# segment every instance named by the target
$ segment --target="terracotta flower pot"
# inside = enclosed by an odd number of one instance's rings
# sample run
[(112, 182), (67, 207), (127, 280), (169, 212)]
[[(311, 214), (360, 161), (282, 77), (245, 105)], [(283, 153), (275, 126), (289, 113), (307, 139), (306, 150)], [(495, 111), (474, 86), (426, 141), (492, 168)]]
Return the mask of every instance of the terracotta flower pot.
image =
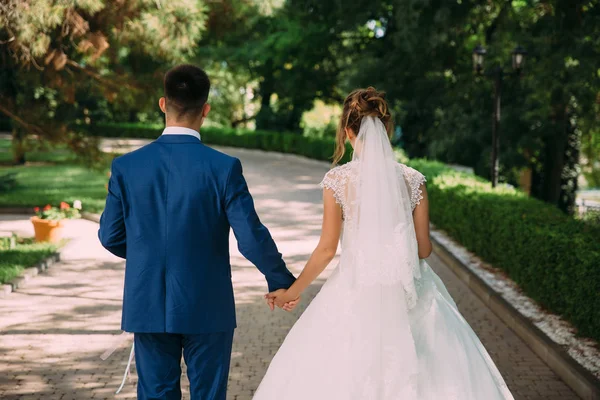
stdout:
[(58, 243), (62, 239), (63, 221), (58, 221), (42, 219), (36, 216), (31, 218), (34, 227), (35, 235), (35, 240), (38, 242), (47, 242)]

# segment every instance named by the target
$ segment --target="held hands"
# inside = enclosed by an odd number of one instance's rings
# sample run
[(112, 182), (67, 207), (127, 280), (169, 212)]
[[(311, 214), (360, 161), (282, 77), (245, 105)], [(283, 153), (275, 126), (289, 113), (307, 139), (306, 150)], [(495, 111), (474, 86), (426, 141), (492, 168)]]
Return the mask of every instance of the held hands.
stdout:
[(279, 307), (288, 312), (293, 310), (297, 306), (300, 301), (300, 296), (294, 295), (285, 289), (279, 289), (279, 290), (266, 294), (265, 297), (268, 307), (273, 311), (275, 306)]

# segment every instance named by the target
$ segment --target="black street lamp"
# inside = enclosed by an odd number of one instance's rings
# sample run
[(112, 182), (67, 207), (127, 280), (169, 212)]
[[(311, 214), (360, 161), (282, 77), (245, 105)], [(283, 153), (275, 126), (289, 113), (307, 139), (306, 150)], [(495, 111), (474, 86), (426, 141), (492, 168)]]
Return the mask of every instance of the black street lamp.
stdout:
[(473, 51), (473, 64), (474, 70), (477, 74), (481, 74), (483, 70), (483, 65), (485, 54), (487, 53), (486, 49), (481, 46), (482, 45), (477, 45)]
[[(496, 187), (498, 182), (499, 137), (499, 132), (501, 113), (501, 96), (503, 79), (505, 74), (510, 75), (505, 72), (502, 66), (496, 66), (489, 72), (484, 72), (483, 64), (485, 56), (487, 52), (481, 45), (477, 45), (473, 51), (473, 64), (474, 70), (477, 75), (484, 75), (494, 79), (494, 100), (493, 113), (492, 136), (491, 174), (492, 187)], [(527, 52), (522, 46), (517, 46), (512, 53), (512, 58), (513, 76), (520, 77), (521, 75)]]

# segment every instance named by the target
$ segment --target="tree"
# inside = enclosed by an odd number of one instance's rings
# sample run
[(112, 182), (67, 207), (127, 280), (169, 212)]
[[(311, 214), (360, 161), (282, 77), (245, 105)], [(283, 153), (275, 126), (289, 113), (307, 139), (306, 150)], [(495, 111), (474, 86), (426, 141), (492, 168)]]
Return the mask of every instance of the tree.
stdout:
[(532, 195), (556, 205), (564, 211), (572, 214), (580, 169), (580, 155), (581, 141), (594, 135), (592, 126), (598, 119), (597, 97), (600, 92), (600, 78), (595, 60), (600, 56), (600, 42), (597, 38), (600, 33), (600, 4), (596, 1), (577, 1), (555, 0), (536, 2), (535, 7), (530, 7), (525, 1), (517, 2), (514, 14), (528, 47), (532, 49), (532, 56), (528, 66), (527, 81), (528, 98), (532, 111), (523, 116), (528, 126), (536, 127), (530, 131), (532, 147), (528, 150), (531, 155), (528, 161), (533, 169), (533, 180)]
[(404, 141), (410, 156), (428, 156), (472, 166), (479, 175), (488, 176), (489, 166), (491, 95), (491, 81), (473, 76), (471, 70), (471, 50), (480, 42), (488, 48), (487, 69), (499, 64), (508, 67), (512, 49), (518, 44), (524, 45), (529, 51), (525, 74), (521, 79), (506, 79), (502, 110), (501, 171), (506, 182), (517, 183), (517, 171), (527, 166), (533, 169), (532, 195), (571, 212), (579, 173), (580, 142), (585, 143), (586, 159), (593, 161), (597, 155), (591, 154), (598, 117), (599, 76), (596, 61), (600, 54), (599, 2), (558, 0), (508, 1), (495, 0), (483, 2), (465, 0), (456, 2), (408, 0), (392, 0), (382, 4), (362, 4), (373, 13), (365, 23), (375, 22), (381, 27), (378, 35), (372, 36), (351, 78), (355, 85), (373, 84), (387, 90), (395, 105), (404, 134)]
[(202, 1), (193, 0), (171, 2), (156, 0), (126, 0), (118, 2), (109, 2), (90, 0), (38, 0), (34, 1), (6, 0), (0, 4), (0, 60), (2, 71), (0, 75), (0, 111), (11, 118), (15, 127), (13, 134), (15, 162), (24, 162), (23, 142), (26, 135), (31, 134), (50, 142), (65, 142), (78, 154), (86, 156), (91, 163), (98, 158), (98, 153), (93, 151), (95, 142), (84, 134), (86, 124), (92, 123), (90, 116), (94, 104), (101, 100), (126, 104), (148, 101), (160, 86), (160, 72), (168, 64), (183, 61), (191, 55), (203, 31), (206, 17)]
[(269, 13), (265, 13), (252, 1), (230, 0), (224, 3), (211, 5), (209, 25), (223, 28), (221, 16), (228, 10), (227, 21), (234, 21), (235, 29), (219, 29), (211, 31), (200, 46), (199, 59), (210, 63), (226, 61), (226, 68), (233, 73), (237, 71), (247, 75), (250, 80), (257, 82), (257, 94), (260, 99), (260, 109), (254, 116), (245, 116), (245, 120), (255, 118), (257, 129), (268, 129), (292, 131), (300, 131), (300, 123), (303, 113), (312, 107), (315, 99), (341, 101), (340, 93), (336, 86), (341, 69), (339, 60), (343, 34), (345, 30), (340, 17), (343, 8), (341, 3), (309, 0), (289, 0), (280, 7), (271, 9)]

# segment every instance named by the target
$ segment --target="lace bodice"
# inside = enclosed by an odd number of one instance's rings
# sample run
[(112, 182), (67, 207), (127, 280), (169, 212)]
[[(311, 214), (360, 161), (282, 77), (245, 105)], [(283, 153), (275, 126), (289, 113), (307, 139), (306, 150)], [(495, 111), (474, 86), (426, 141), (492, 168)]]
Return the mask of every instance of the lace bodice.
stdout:
[[(349, 163), (336, 167), (329, 171), (325, 176), (320, 185), (323, 188), (327, 188), (332, 190), (337, 203), (341, 206), (344, 215), (348, 215), (349, 205), (347, 190), (350, 183), (355, 182), (357, 177), (356, 168), (356, 162), (349, 162)], [(423, 197), (422, 192), (420, 188), (422, 184), (426, 182), (425, 176), (416, 170), (401, 163), (396, 163), (399, 180), (404, 178), (409, 192), (412, 210), (418, 205)]]

